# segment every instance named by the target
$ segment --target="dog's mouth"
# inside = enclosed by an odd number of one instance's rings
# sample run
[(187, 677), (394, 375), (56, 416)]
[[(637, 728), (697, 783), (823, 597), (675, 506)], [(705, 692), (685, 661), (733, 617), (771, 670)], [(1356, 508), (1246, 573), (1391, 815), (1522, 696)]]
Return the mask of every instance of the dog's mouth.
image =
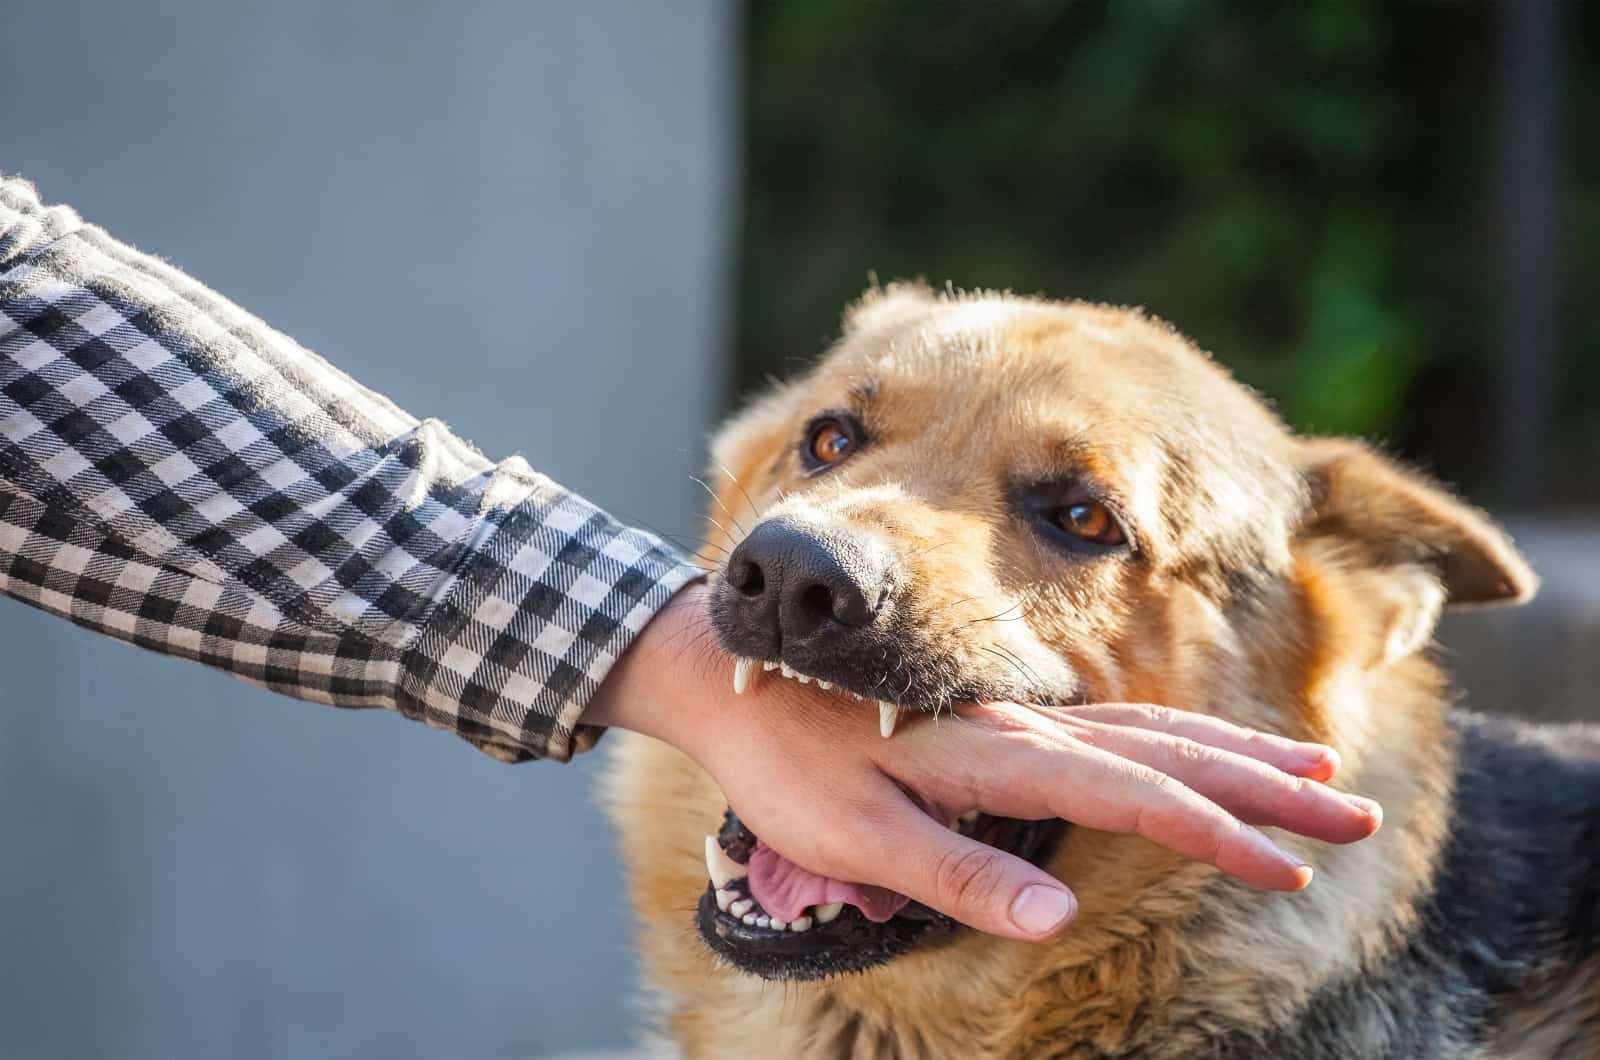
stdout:
[[(703, 938), (713, 950), (744, 971), (772, 980), (807, 980), (869, 969), (918, 948), (949, 942), (962, 927), (954, 920), (888, 889), (822, 877), (795, 864), (766, 845), (728, 809), (718, 834), (704, 837), (709, 883), (697, 907), (697, 923)], [(1056, 849), (1067, 827), (1062, 821), (1021, 821), (972, 811), (946, 823), (964, 835), (1042, 865)]]

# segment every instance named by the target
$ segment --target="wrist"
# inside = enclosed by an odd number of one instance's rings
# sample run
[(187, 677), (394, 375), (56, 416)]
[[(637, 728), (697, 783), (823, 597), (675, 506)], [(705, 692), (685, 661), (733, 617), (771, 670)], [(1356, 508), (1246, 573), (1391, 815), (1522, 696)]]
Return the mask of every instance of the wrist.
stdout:
[(708, 610), (708, 589), (698, 581), (679, 590), (652, 618), (615, 663), (583, 713), (582, 720), (586, 724), (612, 726), (660, 739), (697, 758), (693, 736), (702, 727), (697, 723), (711, 705), (717, 688), (730, 688), (732, 661), (718, 646)]

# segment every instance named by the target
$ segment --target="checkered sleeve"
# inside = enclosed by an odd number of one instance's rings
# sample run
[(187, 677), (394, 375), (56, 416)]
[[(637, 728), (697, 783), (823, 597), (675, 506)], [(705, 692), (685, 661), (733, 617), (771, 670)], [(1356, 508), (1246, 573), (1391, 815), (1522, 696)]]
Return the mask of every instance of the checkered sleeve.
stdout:
[(382, 707), (454, 732), (499, 759), (567, 758), (599, 735), (577, 719), (621, 650), (693, 571), (653, 535), (630, 529), (516, 459), (492, 463), (436, 421), (415, 419), (181, 272), (108, 236), (64, 206), (45, 207), (27, 182), (0, 176), (0, 593), (152, 650), (192, 659), (288, 695), (344, 707)]

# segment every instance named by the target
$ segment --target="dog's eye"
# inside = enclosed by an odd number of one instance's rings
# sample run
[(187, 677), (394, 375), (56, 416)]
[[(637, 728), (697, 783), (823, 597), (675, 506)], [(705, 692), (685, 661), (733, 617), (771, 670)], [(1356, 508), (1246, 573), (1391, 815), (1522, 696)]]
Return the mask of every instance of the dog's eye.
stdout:
[(853, 453), (858, 446), (857, 433), (853, 424), (841, 417), (825, 417), (814, 422), (810, 427), (802, 456), (807, 466), (814, 469), (830, 466), (841, 462)]
[(1063, 530), (1083, 540), (1102, 545), (1119, 545), (1125, 543), (1126, 538), (1122, 528), (1115, 517), (1103, 504), (1095, 501), (1081, 501), (1062, 508), (1055, 513), (1054, 521)]

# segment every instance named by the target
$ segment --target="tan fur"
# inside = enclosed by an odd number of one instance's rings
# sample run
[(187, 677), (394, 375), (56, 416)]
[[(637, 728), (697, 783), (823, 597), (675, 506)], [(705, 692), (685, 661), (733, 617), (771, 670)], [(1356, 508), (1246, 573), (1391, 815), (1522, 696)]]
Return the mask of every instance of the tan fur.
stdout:
[[(732, 523), (791, 510), (880, 534), (911, 560), (920, 626), (969, 670), (1015, 677), (1020, 666), (1054, 687), (1068, 681), (1091, 700), (1160, 702), (1335, 746), (1345, 759), (1339, 783), (1381, 800), (1389, 823), (1374, 839), (1346, 848), (1280, 837), (1315, 864), (1316, 883), (1303, 894), (1257, 893), (1139, 839), (1074, 829), (1049, 867), (1080, 896), (1079, 923), (1054, 944), (1028, 945), (967, 933), (950, 947), (915, 953), (860, 975), (819, 983), (773, 985), (717, 964), (695, 935), (691, 912), (706, 883), (698, 837), (716, 829), (725, 802), (713, 783), (679, 753), (643, 738), (616, 739), (608, 796), (629, 871), (646, 977), (662, 1002), (664, 1028), (690, 1056), (1182, 1056), (1218, 1026), (1273, 1026), (1328, 980), (1395, 945), (1429, 879), (1445, 833), (1452, 772), (1443, 737), (1443, 678), (1421, 653), (1443, 599), (1525, 598), (1534, 580), (1506, 540), (1474, 513), (1352, 443), (1304, 442), (1290, 435), (1268, 409), (1166, 325), (1131, 310), (994, 296), (938, 296), (916, 286), (872, 292), (847, 313), (845, 337), (808, 378), (773, 391), (734, 420), (715, 445), (717, 502), (703, 561), (713, 568), (735, 542)], [(1114, 495), (1138, 539), (1139, 561), (1069, 566), (1009, 518), (1003, 482), (1067, 467), (1089, 471)], [(792, 457), (805, 421), (862, 390), (882, 441), (827, 476), (802, 480)]]

